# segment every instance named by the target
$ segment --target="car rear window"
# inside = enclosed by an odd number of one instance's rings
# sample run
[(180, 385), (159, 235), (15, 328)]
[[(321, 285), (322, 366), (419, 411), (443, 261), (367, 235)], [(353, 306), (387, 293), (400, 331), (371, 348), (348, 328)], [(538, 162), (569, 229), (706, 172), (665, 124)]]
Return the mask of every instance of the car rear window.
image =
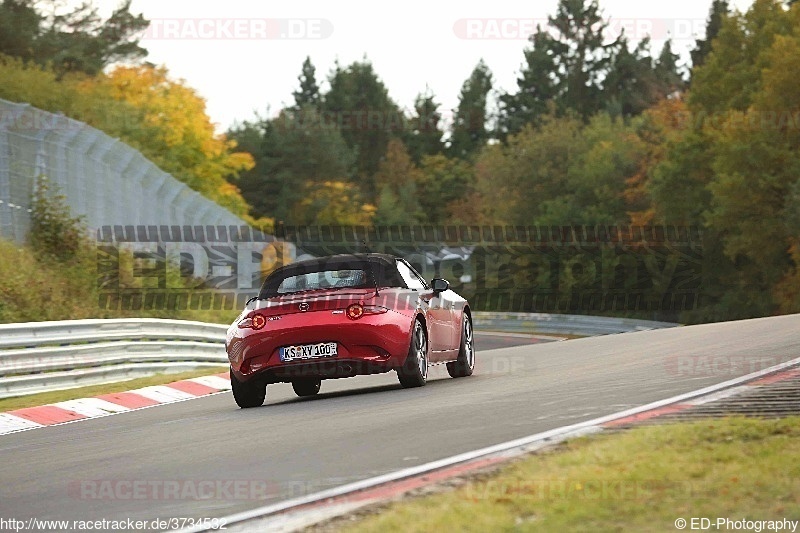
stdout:
[(277, 287), (276, 294), (287, 294), (304, 291), (337, 288), (365, 288), (370, 286), (368, 274), (363, 270), (359, 269), (343, 269), (339, 270), (328, 270), (298, 274), (284, 278)]
[(275, 270), (266, 279), (259, 294), (259, 298), (269, 298), (304, 291), (321, 289), (394, 287), (408, 288), (397, 270), (395, 257), (375, 255), (365, 259), (355, 256), (341, 256), (322, 257), (317, 259), (290, 264)]

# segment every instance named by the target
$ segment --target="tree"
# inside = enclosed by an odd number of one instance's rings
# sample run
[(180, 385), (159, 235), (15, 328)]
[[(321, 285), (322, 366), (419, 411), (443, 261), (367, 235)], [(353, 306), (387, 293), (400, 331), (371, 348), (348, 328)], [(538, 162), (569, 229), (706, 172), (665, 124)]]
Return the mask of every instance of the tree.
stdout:
[(36, 40), (41, 31), (42, 17), (35, 8), (32, 0), (3, 0), (0, 4), (0, 53), (28, 60), (32, 59), (35, 54)]
[(791, 33), (792, 29), (790, 19), (781, 3), (777, 0), (756, 0), (745, 14), (737, 14), (722, 18), (721, 30), (714, 41), (713, 51), (700, 66), (692, 67), (692, 89), (689, 95), (689, 101), (692, 111), (711, 117), (730, 110), (745, 111), (751, 105), (753, 96), (760, 89), (762, 65), (758, 63), (760, 57), (772, 44), (775, 35)]
[[(661, 211), (656, 221), (656, 203), (654, 197), (654, 172), (667, 156), (667, 149), (675, 145), (676, 139), (682, 139), (688, 126), (686, 102), (678, 98), (662, 100), (644, 112), (639, 120), (632, 124), (638, 142), (642, 147), (643, 152), (638, 169), (627, 180), (624, 195), (629, 216), (632, 224), (636, 226), (645, 226), (664, 223), (664, 210), (674, 216), (675, 209), (664, 209), (664, 204), (687, 197), (686, 191), (670, 195), (668, 190), (661, 190), (658, 205)], [(699, 224), (698, 216), (688, 216), (679, 223), (686, 224), (689, 219)], [(682, 168), (679, 172), (691, 172), (694, 168)], [(686, 167), (697, 163), (693, 159)], [(701, 201), (699, 205), (704, 206), (708, 204)]]
[[(602, 224), (615, 225), (628, 223), (627, 206), (625, 196), (628, 179), (638, 171), (645, 155), (645, 146), (635, 132), (640, 119), (625, 121), (620, 118), (601, 112), (592, 117), (589, 123), (582, 128), (578, 142), (579, 151), (570, 163), (567, 169), (568, 179), (565, 188), (568, 194), (571, 210), (568, 217), (556, 218), (551, 222), (570, 222), (587, 225)], [(548, 219), (543, 219), (541, 223), (550, 223)]]
[(486, 128), (488, 119), (487, 102), (488, 95), (492, 88), (492, 74), (482, 58), (462, 86), (458, 107), (455, 111), (449, 150), (452, 157), (466, 159), (479, 150), (488, 140), (490, 135)]
[(776, 35), (771, 46), (761, 54), (758, 63), (763, 66), (760, 91), (753, 96), (753, 105), (727, 127), (713, 130), (715, 144), (714, 179), (708, 186), (713, 196), (707, 216), (708, 226), (724, 235), (724, 253), (737, 265), (741, 281), (747, 282), (742, 294), (747, 296), (751, 313), (761, 315), (773, 312), (778, 304), (775, 287), (800, 265), (794, 262), (794, 254), (800, 242), (796, 229), (797, 192), (800, 186), (800, 135), (793, 119), (800, 111), (800, 91), (797, 86), (795, 74), (800, 66), (800, 39), (796, 33), (800, 28), (800, 17), (795, 16), (793, 35)]
[(703, 65), (712, 48), (713, 41), (717, 36), (721, 30), (723, 21), (730, 12), (729, 4), (727, 0), (713, 0), (706, 28), (706, 34), (704, 39), (697, 39), (695, 48), (691, 52), (691, 56), (693, 68)]
[(499, 97), (500, 104), (499, 135), (504, 139), (506, 135), (518, 133), (527, 124), (531, 123), (535, 125), (539, 125), (539, 119), (547, 113), (548, 102), (554, 99), (558, 93), (556, 70), (556, 60), (550, 47), (552, 40), (548, 33), (538, 25), (536, 33), (530, 37), (532, 46), (524, 51), (525, 63), (517, 80), (518, 91), (514, 94), (504, 94)]
[(326, 121), (339, 129), (347, 145), (356, 156), (356, 170), (365, 196), (370, 199), (375, 198), (377, 192), (372, 177), (377, 170), (381, 159), (384, 155), (390, 138), (401, 134), (404, 128), (404, 118), (398, 107), (391, 99), (385, 86), (375, 73), (371, 63), (365, 59), (361, 62), (355, 62), (344, 69), (337, 64), (329, 77), (330, 89), (324, 96), (322, 104), (323, 115)]
[(800, 64), (800, 12), (794, 9), (787, 10), (779, 0), (756, 0), (745, 14), (736, 13), (724, 18), (711, 50), (702, 65), (695, 67), (688, 103), (688, 124), (665, 144), (664, 159), (653, 167), (648, 187), (654, 201), (655, 221), (702, 226), (704, 231), (704, 296), (708, 303), (684, 319), (689, 321), (734, 319), (761, 316), (779, 311), (797, 312), (798, 241), (795, 217), (800, 161), (800, 137), (794, 116), (800, 111), (800, 95), (795, 78)]
[(661, 97), (668, 96), (685, 89), (686, 83), (680, 72), (678, 64), (679, 59), (679, 55), (673, 52), (671, 40), (667, 40), (664, 44), (655, 64), (655, 76)]
[(548, 43), (556, 61), (556, 74), (559, 79), (558, 105), (561, 111), (568, 109), (573, 110), (586, 119), (602, 107), (601, 98), (601, 84), (614, 54), (620, 47), (620, 41), (605, 44), (604, 32), (609, 24), (603, 20), (596, 0), (560, 0), (555, 17), (548, 17), (549, 24), (556, 32), (556, 36)]
[(649, 48), (650, 40), (646, 38), (639, 42), (633, 50), (629, 49), (627, 40), (623, 34), (619, 39), (620, 48), (613, 56), (609, 71), (603, 83), (603, 98), (606, 102), (606, 109), (613, 114), (629, 118), (639, 115), (662, 99), (682, 89), (683, 82), (677, 67), (678, 56), (672, 52), (670, 40), (665, 43), (657, 60), (653, 61)]
[[(241, 176), (240, 183), (242, 194), (252, 207), (252, 215), (258, 217), (270, 217), (288, 224), (296, 224), (310, 216), (307, 208), (302, 217), (295, 209), (315, 184), (340, 182), (348, 183), (353, 175), (355, 158), (336, 127), (327, 123), (311, 106), (298, 110), (284, 109), (275, 119), (243, 124), (229, 134), (233, 139), (244, 143), (256, 159), (256, 167)], [(325, 190), (336, 191), (337, 187), (331, 186)]]
[(484, 204), (477, 209), (480, 218), (489, 220), (494, 224), (517, 225), (569, 225), (628, 224), (626, 193), (628, 181), (639, 170), (646, 153), (644, 144), (636, 135), (636, 126), (604, 112), (596, 114), (587, 124), (576, 114), (559, 117), (551, 106), (551, 113), (542, 118), (540, 126), (528, 124), (517, 134), (509, 136), (505, 145), (488, 146), (475, 161), (475, 183), (468, 190), (478, 192)]
[(486, 216), (496, 224), (523, 225), (537, 224), (546, 216), (550, 219), (560, 216), (552, 211), (556, 203), (563, 204), (570, 193), (569, 182), (569, 166), (585, 150), (581, 143), (582, 120), (578, 116), (557, 117), (553, 108), (551, 114), (544, 118), (540, 126), (526, 125), (518, 134), (509, 136), (505, 145), (496, 145), (485, 148), (476, 161), (476, 190), (486, 196)]
[(73, 217), (65, 198), (57, 186), (51, 186), (45, 176), (37, 176), (31, 201), (32, 206), (30, 231), (27, 237), (35, 252), (43, 259), (63, 263), (74, 259), (81, 249), (86, 244), (83, 240), (86, 230), (83, 216)]
[(371, 224), (375, 211), (375, 206), (363, 202), (359, 188), (354, 184), (344, 181), (325, 181), (320, 183), (307, 183), (303, 189), (302, 199), (295, 205), (293, 215), (297, 224), (306, 225), (314, 224), (327, 225), (356, 225), (365, 226)]
[[(458, 209), (461, 202), (472, 195), (474, 191), (474, 168), (471, 163), (457, 158), (448, 158), (443, 153), (424, 157), (417, 175), (417, 181), (418, 201), (427, 217), (428, 222), (434, 224), (453, 223), (457, 220), (466, 221)], [(475, 223), (475, 219), (468, 222)]]
[(603, 83), (603, 97), (608, 111), (617, 116), (630, 117), (638, 115), (655, 102), (661, 96), (657, 82), (655, 72), (649, 52), (649, 39), (642, 40), (633, 50), (629, 50), (627, 39), (622, 35), (620, 39), (620, 47), (618, 52), (613, 56), (608, 73)]
[(424, 213), (420, 211), (416, 184), (420, 179), (420, 171), (414, 163), (402, 141), (398, 139), (391, 139), (388, 144), (386, 155), (380, 164), (374, 178), (376, 187), (379, 193), (375, 218), (375, 223), (381, 225), (418, 223), (424, 219)]
[(308, 55), (302, 66), (302, 70), (298, 79), (300, 83), (299, 89), (293, 92), (295, 103), (295, 108), (300, 109), (309, 106), (319, 110), (320, 100), (320, 92), (316, 80), (315, 74), (316, 70)]
[[(525, 124), (532, 123), (537, 126), (548, 112), (548, 102), (555, 102), (558, 115), (563, 116), (569, 112), (575, 112), (585, 120), (598, 111), (607, 107), (603, 84), (612, 68), (615, 55), (619, 53), (627, 53), (617, 65), (619, 71), (633, 68), (640, 72), (639, 58), (627, 52), (621, 39), (606, 43), (604, 34), (608, 24), (602, 17), (597, 0), (559, 0), (556, 15), (548, 17), (548, 28), (537, 27), (537, 31), (530, 37), (531, 47), (525, 51), (525, 63), (517, 81), (518, 89), (517, 94), (500, 96), (501, 116), (499, 122), (501, 136), (519, 132)], [(611, 98), (619, 98), (619, 94), (610, 94)], [(612, 84), (618, 81), (610, 80)]]
[(151, 159), (161, 168), (221, 205), (240, 215), (246, 215), (249, 207), (232, 181), (242, 172), (252, 168), (254, 162), (250, 154), (235, 151), (235, 142), (215, 133), (213, 124), (205, 111), (205, 100), (183, 82), (171, 79), (166, 68), (138, 67), (119, 67), (98, 82), (116, 99), (127, 103), (135, 112), (133, 126), (125, 133), (135, 146), (143, 148)]
[(133, 61), (146, 57), (148, 51), (140, 46), (140, 36), (150, 24), (142, 15), (135, 15), (130, 12), (131, 0), (124, 0), (106, 21), (99, 16), (97, 9), (90, 0), (65, 13), (53, 13), (44, 14), (38, 11), (36, 0), (3, 0), (0, 11), (0, 52), (29, 61), (34, 61), (41, 65), (50, 64), (61, 75), (70, 72), (81, 72), (93, 75), (99, 73), (107, 66), (116, 62)]
[(427, 91), (416, 96), (414, 108), (415, 113), (412, 118), (403, 138), (410, 154), (415, 163), (419, 164), (424, 156), (437, 154), (442, 152), (444, 148), (442, 140), (444, 133), (440, 127), (441, 114), (438, 110), (439, 106), (431, 92)]

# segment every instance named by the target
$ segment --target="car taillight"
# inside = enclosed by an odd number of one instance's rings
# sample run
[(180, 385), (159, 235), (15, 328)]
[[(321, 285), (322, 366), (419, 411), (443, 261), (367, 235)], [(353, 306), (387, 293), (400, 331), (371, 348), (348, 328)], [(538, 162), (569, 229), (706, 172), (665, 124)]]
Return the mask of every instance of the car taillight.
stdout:
[(388, 312), (388, 308), (380, 306), (364, 306), (360, 304), (353, 304), (348, 306), (346, 312), (348, 318), (352, 320), (357, 320), (367, 314), (380, 314)]
[(364, 308), (359, 304), (353, 304), (348, 307), (346, 313), (348, 318), (352, 320), (356, 320), (362, 317), (364, 313)]
[(262, 329), (265, 325), (267, 320), (263, 315), (256, 313), (250, 315), (239, 322), (238, 327), (241, 328), (250, 328), (256, 330)]

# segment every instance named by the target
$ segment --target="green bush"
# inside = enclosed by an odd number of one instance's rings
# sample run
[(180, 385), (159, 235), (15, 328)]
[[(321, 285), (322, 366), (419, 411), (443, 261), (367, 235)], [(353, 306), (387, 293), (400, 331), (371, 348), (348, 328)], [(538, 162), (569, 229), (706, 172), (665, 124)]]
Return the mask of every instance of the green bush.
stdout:
[(35, 188), (32, 199), (31, 229), (28, 238), (35, 252), (45, 259), (52, 259), (63, 262), (73, 260), (85, 244), (84, 235), (86, 231), (82, 216), (72, 217), (64, 195), (60, 194), (57, 187), (51, 188), (45, 176), (40, 176), (36, 181)]
[[(89, 237), (81, 217), (72, 216), (61, 195), (49, 186), (46, 179), (39, 179), (34, 197), (31, 229), (27, 246), (0, 239), (0, 323), (27, 322), (95, 318), (123, 318), (128, 317), (184, 319), (218, 323), (229, 323), (238, 313), (239, 309), (189, 309), (176, 306), (153, 309), (107, 309), (100, 304), (100, 275), (98, 271), (99, 252), (95, 244)], [(186, 279), (175, 273), (177, 269), (171, 269), (170, 286), (185, 289), (203, 289), (197, 280)], [(135, 259), (129, 251), (121, 250), (119, 259), (121, 271), (133, 272)], [(137, 287), (131, 280), (122, 279), (121, 288)]]

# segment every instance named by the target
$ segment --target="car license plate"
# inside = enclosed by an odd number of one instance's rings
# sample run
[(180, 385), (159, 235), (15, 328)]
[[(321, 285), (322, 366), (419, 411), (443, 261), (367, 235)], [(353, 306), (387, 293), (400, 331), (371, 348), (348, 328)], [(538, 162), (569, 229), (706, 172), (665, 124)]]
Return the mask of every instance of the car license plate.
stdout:
[(336, 342), (281, 347), (279, 351), (281, 361), (286, 362), (301, 359), (310, 359), (336, 356), (338, 352), (338, 347)]

